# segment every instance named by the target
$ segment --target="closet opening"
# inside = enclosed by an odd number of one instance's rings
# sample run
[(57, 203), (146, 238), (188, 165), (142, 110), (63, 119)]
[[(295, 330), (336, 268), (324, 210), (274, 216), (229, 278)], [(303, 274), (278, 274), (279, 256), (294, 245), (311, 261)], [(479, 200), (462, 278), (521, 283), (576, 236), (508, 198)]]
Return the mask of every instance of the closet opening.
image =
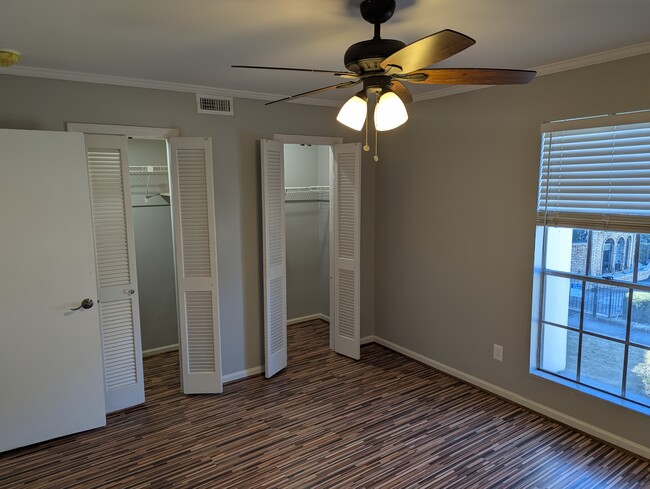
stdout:
[(67, 131), (83, 133), (87, 160), (98, 291), (97, 300), (99, 312), (106, 407), (107, 414), (145, 402), (143, 375), (143, 353), (161, 353), (177, 349), (180, 360), (180, 387), (184, 394), (222, 393), (213, 175), (212, 140), (208, 137), (181, 137), (178, 129), (79, 123), (68, 122)]
[(294, 144), (284, 143), (284, 186), (285, 218), (286, 262), (287, 323), (289, 327), (294, 324), (315, 320), (330, 322), (331, 270), (331, 248), (330, 244), (331, 224), (330, 184), (333, 158), (333, 151), (331, 145)]
[(178, 337), (179, 333), (172, 221), (170, 202), (170, 186), (167, 141), (163, 139), (141, 139), (129, 138), (128, 143), (129, 168), (138, 289), (142, 351), (144, 357), (171, 351), (178, 350), (179, 341)]
[(272, 377), (287, 366), (287, 325), (300, 321), (323, 318), (329, 321), (329, 347), (335, 352), (358, 360), (360, 356), (360, 257), (361, 143), (343, 143), (334, 138), (303, 136), (275, 135), (275, 140), (260, 140), (262, 237), (262, 267), (264, 318), (265, 377)]

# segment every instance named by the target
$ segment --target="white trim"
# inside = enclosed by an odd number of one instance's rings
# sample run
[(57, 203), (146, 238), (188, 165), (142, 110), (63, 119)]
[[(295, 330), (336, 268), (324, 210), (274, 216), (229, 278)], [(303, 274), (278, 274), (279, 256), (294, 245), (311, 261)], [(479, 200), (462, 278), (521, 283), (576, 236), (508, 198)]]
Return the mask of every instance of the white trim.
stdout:
[[(16, 66), (2, 70), (2, 74), (18, 76), (31, 77), (79, 82), (92, 83), (169, 91), (191, 93), (199, 93), (207, 95), (241, 98), (258, 100), (273, 101), (287, 96), (285, 95), (228, 89), (198, 85), (117, 76), (101, 74), (97, 74), (51, 69), (23, 66)], [(336, 107), (342, 105), (340, 101), (314, 99), (309, 97), (302, 97), (292, 102), (302, 104)]]
[(65, 124), (67, 132), (79, 132), (87, 134), (122, 135), (124, 136), (147, 139), (167, 139), (170, 137), (176, 137), (180, 136), (180, 130), (177, 128), (163, 128), (135, 126), (79, 123), (69, 122)]
[(646, 123), (650, 122), (650, 110), (647, 109), (631, 112), (616, 114), (609, 114), (587, 117), (565, 120), (545, 122), (541, 125), (541, 133), (604, 127), (626, 125), (624, 124)]
[[(650, 42), (644, 42), (642, 43), (579, 57), (539, 66), (531, 69), (537, 71), (537, 77), (571, 70), (640, 55), (650, 53)], [(414, 101), (416, 102), (444, 97), (467, 92), (488, 88), (493, 85), (485, 86), (453, 86), (414, 96)]]
[[(2, 70), (2, 74), (20, 76), (112, 85), (190, 93), (200, 93), (209, 95), (271, 101), (279, 99), (286, 95), (282, 95), (205, 86), (125, 77), (23, 66), (13, 66)], [(575, 58), (545, 65), (535, 68), (539, 76), (560, 72), (649, 53), (650, 49), (650, 42), (642, 43)], [(437, 90), (415, 96), (414, 101), (428, 100), (481, 89), (488, 86), (456, 86)], [(340, 107), (341, 102), (333, 100), (323, 100), (306, 97), (302, 97), (290, 102), (302, 104), (335, 107)]]
[(143, 358), (163, 353), (174, 351), (178, 351), (179, 347), (179, 343), (175, 344), (165, 346), (149, 349), (143, 351), (142, 354)]
[(343, 143), (343, 138), (337, 137), (312, 136), (304, 135), (274, 134), (272, 139), (288, 144), (300, 144), (323, 145), (329, 145), (331, 146)]
[(414, 352), (382, 338), (375, 336), (374, 341), (383, 346), (459, 379), (469, 383), (499, 396), (585, 433), (639, 455), (650, 460), (650, 448), (637, 443), (578, 419), (500, 387)]
[(364, 345), (369, 344), (376, 342), (376, 337), (372, 335), (368, 335), (360, 338), (360, 345)]
[(256, 367), (251, 368), (229, 374), (223, 375), (222, 380), (223, 384), (225, 384), (253, 376), (261, 374), (264, 372), (264, 367), (260, 365)]
[(538, 76), (542, 76), (608, 62), (645, 54), (650, 53), (650, 41), (641, 43), (583, 56), (540, 66), (534, 69), (538, 72)]
[(318, 313), (310, 315), (289, 319), (287, 321), (287, 326), (305, 322), (319, 319), (327, 322), (331, 321), (329, 317), (321, 313)]

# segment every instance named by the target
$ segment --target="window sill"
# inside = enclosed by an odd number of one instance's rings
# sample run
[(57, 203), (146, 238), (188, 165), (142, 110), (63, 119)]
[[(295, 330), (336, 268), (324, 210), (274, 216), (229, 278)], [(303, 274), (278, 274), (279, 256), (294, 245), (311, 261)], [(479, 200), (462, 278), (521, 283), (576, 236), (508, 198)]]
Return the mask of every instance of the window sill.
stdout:
[(650, 416), (650, 408), (632, 401), (626, 400), (596, 389), (576, 383), (558, 376), (536, 369), (531, 369), (530, 373), (535, 376), (569, 388), (595, 397), (630, 410), (649, 416)]

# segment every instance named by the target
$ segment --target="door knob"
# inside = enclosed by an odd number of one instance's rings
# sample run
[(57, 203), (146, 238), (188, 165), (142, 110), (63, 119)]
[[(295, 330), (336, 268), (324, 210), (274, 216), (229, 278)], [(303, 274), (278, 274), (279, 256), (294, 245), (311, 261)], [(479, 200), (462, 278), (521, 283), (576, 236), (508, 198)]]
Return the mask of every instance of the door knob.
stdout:
[(75, 311), (83, 308), (84, 309), (89, 309), (93, 307), (94, 303), (92, 299), (87, 298), (83, 300), (82, 299), (81, 305), (76, 308), (70, 309), (71, 311)]
[(133, 289), (127, 289), (124, 291), (127, 295), (131, 295), (135, 294), (135, 290)]

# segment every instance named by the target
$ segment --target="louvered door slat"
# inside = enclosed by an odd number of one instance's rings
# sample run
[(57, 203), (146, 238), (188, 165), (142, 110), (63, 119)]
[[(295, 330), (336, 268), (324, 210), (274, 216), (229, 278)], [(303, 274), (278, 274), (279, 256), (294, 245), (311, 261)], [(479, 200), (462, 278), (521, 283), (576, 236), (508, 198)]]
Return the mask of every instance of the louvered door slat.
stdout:
[(263, 216), (264, 294), (265, 375), (269, 378), (287, 366), (286, 297), (286, 262), (284, 190), (284, 145), (276, 141), (262, 140), (261, 145), (262, 161), (261, 161)]
[[(92, 206), (93, 210), (95, 238), (97, 254), (98, 283), (100, 288), (114, 285), (129, 284), (130, 280), (124, 199), (124, 191), (122, 169), (122, 155), (120, 149), (102, 150), (89, 148), (87, 153)], [(113, 262), (120, 261), (105, 266), (106, 255), (107, 245), (113, 245), (123, 251), (120, 256), (110, 255)], [(117, 204), (107, 209), (105, 205), (106, 195)], [(106, 273), (114, 270), (114, 266), (119, 266), (122, 274)], [(105, 174), (106, 178), (98, 178), (98, 174)], [(98, 216), (103, 212), (103, 217)]]
[(177, 152), (179, 177), (179, 205), (182, 218), (181, 224), (183, 272), (184, 278), (209, 278), (211, 274), (211, 261), (209, 233), (209, 215), (207, 201), (207, 185), (205, 165), (205, 151), (201, 149), (191, 149), (179, 148)]
[(194, 373), (198, 373), (202, 372), (215, 373), (214, 336), (212, 301), (212, 293), (209, 291), (188, 291), (186, 294), (188, 333), (189, 372)]
[(342, 269), (338, 275), (339, 306), (338, 315), (338, 331), (341, 336), (353, 340), (355, 337), (355, 305), (354, 298), (355, 276), (354, 271)]
[(171, 138), (171, 151), (170, 174), (172, 181), (172, 212), (174, 221), (176, 262), (179, 266), (177, 272), (177, 287), (181, 335), (180, 339), (182, 364), (183, 390), (186, 394), (222, 392), (219, 327), (216, 249), (211, 142), (210, 138)]
[(106, 396), (106, 412), (112, 412), (144, 402), (144, 381), (142, 373), (142, 363), (134, 244), (133, 240), (127, 153), (127, 142), (126, 137), (85, 135), (86, 143), (96, 255), (96, 266), (98, 281), (98, 297), (102, 334), (102, 342)]
[(333, 198), (336, 204), (334, 210), (334, 260), (335, 264), (334, 291), (334, 348), (336, 352), (357, 359), (360, 355), (360, 250), (361, 158), (360, 143), (339, 145), (335, 146)]

